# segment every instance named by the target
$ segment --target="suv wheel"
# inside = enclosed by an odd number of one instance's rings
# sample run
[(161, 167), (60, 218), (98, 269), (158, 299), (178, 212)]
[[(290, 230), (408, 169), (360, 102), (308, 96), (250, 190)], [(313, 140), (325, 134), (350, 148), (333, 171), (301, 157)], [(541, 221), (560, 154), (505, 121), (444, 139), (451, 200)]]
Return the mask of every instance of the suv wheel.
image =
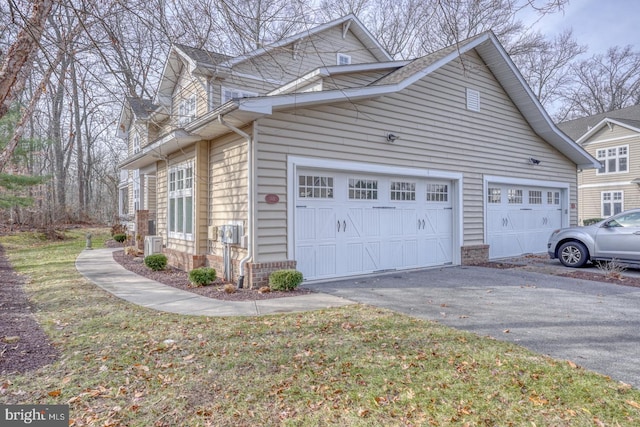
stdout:
[(558, 251), (558, 257), (560, 261), (564, 266), (577, 268), (585, 265), (589, 257), (588, 251), (582, 243), (575, 241), (567, 242), (561, 245)]

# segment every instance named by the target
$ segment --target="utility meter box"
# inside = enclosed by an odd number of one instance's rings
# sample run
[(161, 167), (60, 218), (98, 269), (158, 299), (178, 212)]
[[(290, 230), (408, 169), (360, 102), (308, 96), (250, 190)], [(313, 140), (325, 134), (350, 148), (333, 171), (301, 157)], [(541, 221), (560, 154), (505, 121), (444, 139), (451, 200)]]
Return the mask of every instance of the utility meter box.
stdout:
[(240, 244), (240, 237), (241, 233), (240, 226), (235, 224), (227, 224), (219, 227), (219, 237), (221, 242), (227, 244)]

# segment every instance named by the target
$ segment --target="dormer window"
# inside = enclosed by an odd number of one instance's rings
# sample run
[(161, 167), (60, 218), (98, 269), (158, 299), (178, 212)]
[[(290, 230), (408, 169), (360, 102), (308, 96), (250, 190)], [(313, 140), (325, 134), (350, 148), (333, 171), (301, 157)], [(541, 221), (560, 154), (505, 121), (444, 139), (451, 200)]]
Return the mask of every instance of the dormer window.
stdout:
[(180, 102), (178, 110), (178, 126), (184, 126), (192, 121), (196, 116), (196, 98), (195, 94), (189, 97), (182, 100)]
[(255, 97), (259, 95), (255, 92), (251, 92), (239, 89), (224, 87), (221, 88), (222, 100), (222, 104), (223, 104), (235, 98)]
[(349, 55), (344, 54), (340, 53), (337, 53), (337, 65), (350, 65), (351, 63), (351, 56)]

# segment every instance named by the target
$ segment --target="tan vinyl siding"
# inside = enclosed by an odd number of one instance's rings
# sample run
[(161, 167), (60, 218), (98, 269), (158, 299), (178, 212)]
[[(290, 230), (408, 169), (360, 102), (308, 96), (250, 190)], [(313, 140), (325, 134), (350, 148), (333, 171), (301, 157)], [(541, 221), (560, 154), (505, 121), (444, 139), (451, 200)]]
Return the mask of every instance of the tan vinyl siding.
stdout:
[(151, 214), (150, 218), (152, 218), (157, 209), (156, 183), (156, 176), (145, 175), (145, 185), (144, 200), (143, 205)]
[[(230, 134), (210, 143), (209, 149), (209, 190), (208, 204), (210, 225), (218, 227), (231, 222), (242, 222), (245, 235), (247, 231), (247, 141), (236, 134)], [(210, 254), (222, 256), (222, 244), (218, 240), (212, 243)], [(239, 258), (246, 252), (234, 246), (233, 250), (234, 258)], [(251, 132), (251, 128), (244, 128), (243, 132)]]
[(208, 206), (208, 191), (209, 187), (208, 172), (209, 159), (208, 156), (208, 141), (201, 141), (196, 144), (196, 155), (194, 167), (194, 188), (193, 192), (194, 202), (194, 237), (198, 255), (206, 253), (207, 245)]
[(635, 179), (640, 178), (640, 133), (626, 127), (615, 124), (609, 126), (605, 125), (587, 140), (583, 144), (584, 149), (596, 158), (598, 150), (624, 146), (628, 146), (628, 171), (617, 173), (599, 173), (594, 169), (582, 171), (579, 175), (580, 194), (579, 209), (579, 221), (592, 218), (598, 218), (602, 216), (602, 192), (623, 191), (623, 209), (640, 208), (640, 186), (631, 182)]
[[(473, 53), (466, 56), (464, 67), (455, 61), (399, 93), (372, 100), (362, 101), (354, 105), (347, 102), (277, 113), (259, 121), (260, 141), (258, 148), (258, 227), (259, 251), (256, 255), (257, 263), (286, 259), (286, 160), (288, 155), (355, 161), (375, 164), (460, 172), (464, 174), (463, 210), (464, 214), (464, 245), (484, 244), (483, 195), (483, 176), (488, 175), (505, 176), (517, 178), (570, 182), (570, 203), (576, 203), (576, 182), (575, 165), (553, 148), (534, 134), (519, 112), (479, 58)], [(470, 87), (481, 92), (481, 112), (466, 111), (466, 91)], [(280, 195), (281, 203), (267, 206), (263, 201), (267, 191)], [(386, 141), (385, 134), (391, 130), (401, 138), (392, 145)], [(530, 156), (539, 159), (542, 163), (535, 167), (528, 164)], [(576, 212), (571, 212), (571, 222), (576, 223)]]
[[(347, 32), (346, 37), (342, 38), (342, 29), (340, 25), (318, 34), (304, 38), (295, 46), (289, 45), (270, 51), (266, 54), (246, 61), (234, 67), (234, 72), (256, 77), (264, 80), (261, 86), (253, 86), (256, 91), (264, 93), (295, 79), (311, 70), (320, 67), (337, 65), (337, 52), (351, 56), (351, 64), (378, 62), (372, 53), (355, 37), (351, 31)], [(230, 82), (235, 82), (236, 76)], [(271, 81), (279, 83), (274, 85)]]
[(336, 75), (323, 79), (323, 86), (324, 90), (341, 89), (364, 86), (388, 74), (388, 70), (386, 73), (380, 72), (367, 72), (348, 74), (344, 74)]

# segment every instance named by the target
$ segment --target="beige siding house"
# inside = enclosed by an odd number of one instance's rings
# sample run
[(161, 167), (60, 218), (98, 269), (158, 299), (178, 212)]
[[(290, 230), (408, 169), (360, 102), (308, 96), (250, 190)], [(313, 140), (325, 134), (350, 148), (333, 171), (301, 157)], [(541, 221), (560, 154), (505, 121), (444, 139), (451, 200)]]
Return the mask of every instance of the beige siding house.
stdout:
[[(394, 61), (352, 14), (241, 57), (232, 58), (182, 46), (173, 46), (156, 99), (146, 102), (146, 112), (136, 112), (138, 100), (128, 100), (123, 109), (121, 131), (131, 145), (135, 126), (145, 123), (152, 138), (120, 165), (123, 170), (154, 177), (155, 188), (143, 189), (155, 193), (155, 212), (148, 206), (138, 207), (138, 217), (155, 221), (157, 235), (172, 264), (188, 269), (203, 265), (215, 266), (219, 274), (244, 286), (263, 286), (274, 269), (297, 268), (311, 281), (397, 270), (470, 263), (526, 253), (545, 253), (547, 239), (552, 229), (577, 223), (577, 169), (595, 168), (599, 163), (581, 147), (556, 128), (492, 33), (486, 33), (413, 61)], [(182, 102), (195, 94), (196, 106)]]
[(579, 224), (586, 220), (607, 217), (625, 210), (640, 207), (640, 106), (633, 106), (611, 112), (578, 119), (559, 124), (560, 129), (584, 147), (586, 151), (597, 159), (601, 164), (600, 168), (583, 170), (578, 175), (579, 215)]

